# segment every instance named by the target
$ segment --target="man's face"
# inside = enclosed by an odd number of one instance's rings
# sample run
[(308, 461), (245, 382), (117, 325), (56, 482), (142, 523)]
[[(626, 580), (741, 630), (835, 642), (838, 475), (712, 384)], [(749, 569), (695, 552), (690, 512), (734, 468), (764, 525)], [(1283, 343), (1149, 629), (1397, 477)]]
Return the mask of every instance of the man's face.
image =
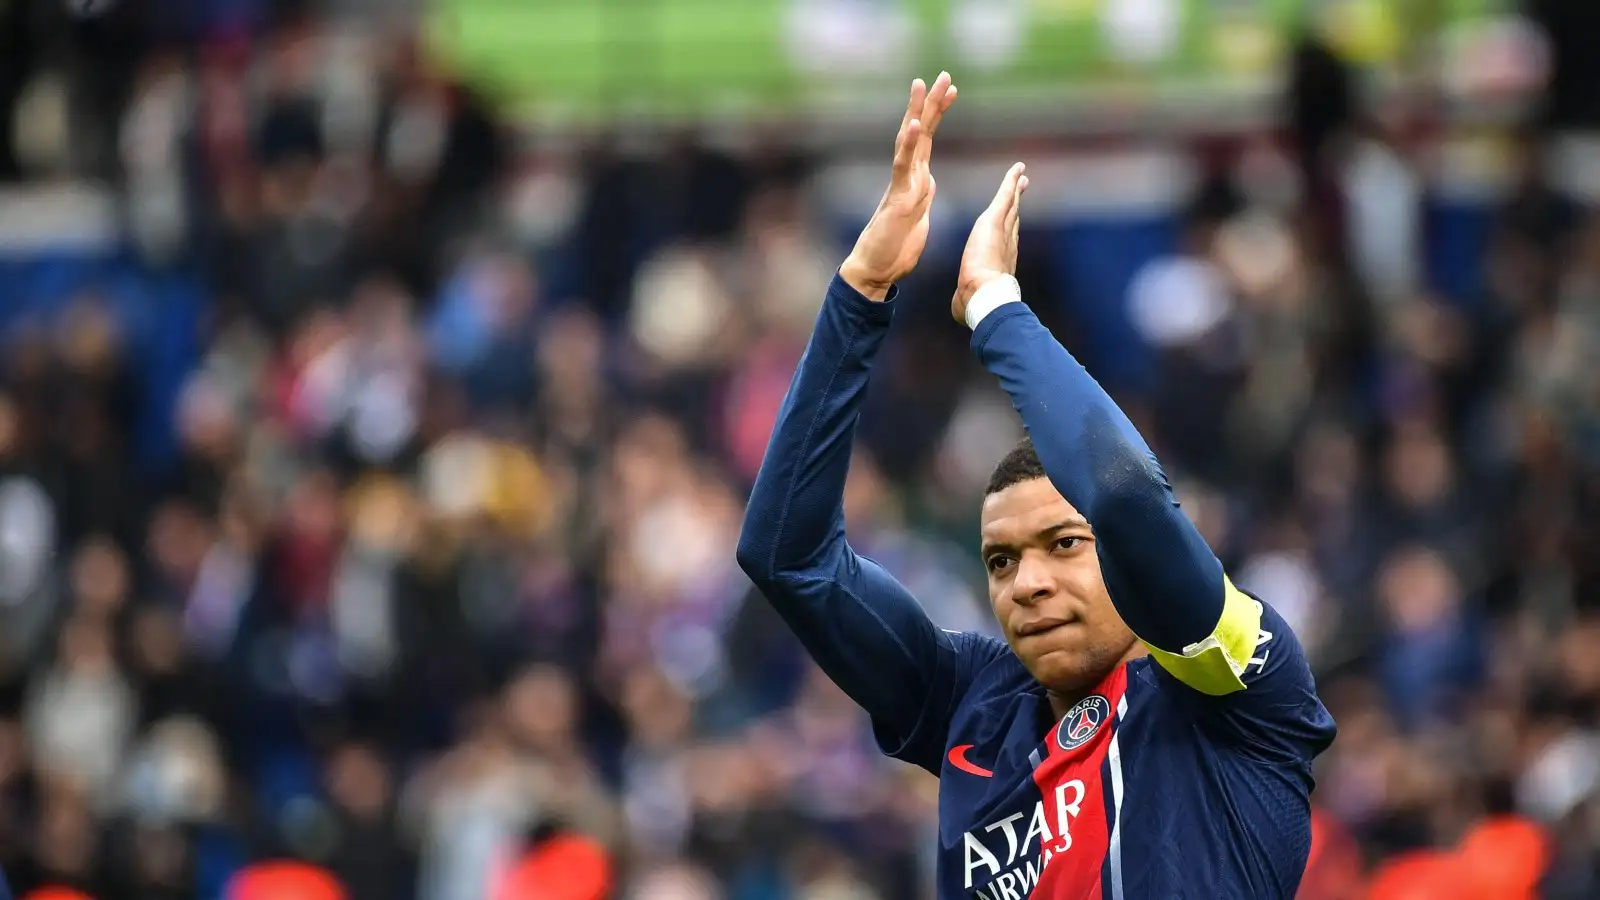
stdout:
[(1042, 684), (1060, 695), (1088, 690), (1105, 677), (1133, 649), (1136, 638), (1116, 612), (1103, 581), (1092, 530), (1082, 515), (1043, 477), (1018, 483), (986, 497), (981, 512), (981, 555), (987, 571), (991, 605), (1008, 642), (1030, 673)]

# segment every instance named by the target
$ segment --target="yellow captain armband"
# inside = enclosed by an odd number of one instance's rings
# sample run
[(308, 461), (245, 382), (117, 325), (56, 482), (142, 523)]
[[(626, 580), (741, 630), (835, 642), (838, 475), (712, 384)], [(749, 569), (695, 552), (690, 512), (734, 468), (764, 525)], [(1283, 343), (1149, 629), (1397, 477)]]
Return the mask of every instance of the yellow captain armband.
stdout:
[(1172, 675), (1197, 691), (1212, 696), (1221, 696), (1245, 689), (1242, 675), (1257, 645), (1262, 613), (1260, 603), (1238, 590), (1225, 575), (1225, 597), (1223, 611), (1217, 626), (1208, 637), (1188, 647), (1180, 654), (1165, 651), (1146, 644), (1153, 659)]

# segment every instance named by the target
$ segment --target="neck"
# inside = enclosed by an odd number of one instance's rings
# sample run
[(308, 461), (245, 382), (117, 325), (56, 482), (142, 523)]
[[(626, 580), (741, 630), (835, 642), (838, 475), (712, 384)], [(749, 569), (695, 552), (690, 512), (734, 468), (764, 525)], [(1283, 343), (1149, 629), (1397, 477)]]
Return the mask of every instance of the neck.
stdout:
[(1071, 707), (1090, 694), (1116, 669), (1130, 661), (1147, 655), (1147, 649), (1142, 641), (1135, 640), (1128, 649), (1116, 662), (1112, 667), (1105, 672), (1092, 684), (1081, 689), (1061, 692), (1051, 689), (1047, 693), (1053, 715), (1057, 721), (1064, 717)]

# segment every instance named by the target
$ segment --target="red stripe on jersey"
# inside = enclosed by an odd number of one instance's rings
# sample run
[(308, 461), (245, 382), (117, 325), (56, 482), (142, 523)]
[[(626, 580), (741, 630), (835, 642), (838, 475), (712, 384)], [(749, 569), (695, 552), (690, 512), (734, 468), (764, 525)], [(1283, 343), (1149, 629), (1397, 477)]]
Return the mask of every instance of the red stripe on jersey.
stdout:
[(1045, 858), (1031, 898), (1084, 898), (1100, 900), (1102, 893), (1101, 873), (1109, 848), (1111, 817), (1106, 807), (1106, 791), (1102, 775), (1116, 725), (1116, 709), (1128, 687), (1126, 665), (1118, 666), (1094, 691), (1073, 705), (1045, 739), (1048, 755), (1033, 773), (1046, 809), (1054, 812), (1054, 820), (1047, 822), (1055, 839), (1044, 842)]

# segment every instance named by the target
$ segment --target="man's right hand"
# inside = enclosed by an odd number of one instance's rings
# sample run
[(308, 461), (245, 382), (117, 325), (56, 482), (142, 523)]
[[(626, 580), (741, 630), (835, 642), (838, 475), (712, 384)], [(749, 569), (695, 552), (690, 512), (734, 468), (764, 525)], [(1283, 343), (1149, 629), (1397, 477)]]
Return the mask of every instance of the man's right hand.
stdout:
[(914, 269), (926, 245), (929, 231), (929, 212), (937, 188), (929, 168), (933, 138), (943, 115), (957, 98), (949, 73), (941, 73), (930, 90), (920, 78), (913, 82), (908, 105), (897, 136), (891, 183), (839, 272), (844, 281), (871, 300), (884, 301), (892, 285)]

